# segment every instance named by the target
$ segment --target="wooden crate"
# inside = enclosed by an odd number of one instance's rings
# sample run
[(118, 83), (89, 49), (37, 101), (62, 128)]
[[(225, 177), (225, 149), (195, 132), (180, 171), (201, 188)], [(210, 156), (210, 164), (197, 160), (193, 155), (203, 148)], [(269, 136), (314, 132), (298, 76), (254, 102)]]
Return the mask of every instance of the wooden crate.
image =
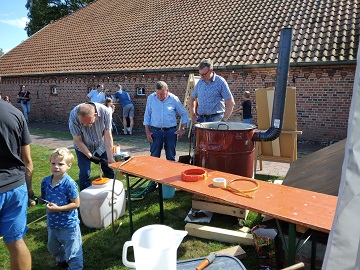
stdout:
[(236, 218), (246, 219), (247, 216), (249, 211), (247, 210), (228, 205), (225, 205), (219, 202), (209, 200), (204, 197), (202, 197), (197, 195), (193, 195), (192, 200), (192, 207), (193, 209), (204, 210), (216, 213), (233, 216), (238, 217)]

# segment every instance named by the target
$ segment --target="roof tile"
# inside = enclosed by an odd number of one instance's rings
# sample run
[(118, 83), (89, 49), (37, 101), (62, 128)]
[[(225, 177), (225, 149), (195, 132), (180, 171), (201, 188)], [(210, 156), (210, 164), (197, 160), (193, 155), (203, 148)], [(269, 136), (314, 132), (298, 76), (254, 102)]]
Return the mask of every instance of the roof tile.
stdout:
[(45, 27), (11, 51), (0, 58), (0, 76), (9, 76), (29, 74), (49, 74), (79, 72), (101, 72), (123, 70), (135, 70), (191, 68), (196, 67), (200, 59), (206, 57), (213, 58), (215, 66), (273, 64), (277, 62), (277, 50), (280, 30), (285, 27), (293, 27), (293, 51), (291, 55), (291, 62), (302, 63), (340, 61), (355, 61), (359, 39), (360, 7), (359, 0), (293, 0), (281, 1), (255, 0), (242, 0), (236, 1), (224, 0), (202, 1), (194, 5), (194, 1), (150, 0), (97, 0), (91, 4)]

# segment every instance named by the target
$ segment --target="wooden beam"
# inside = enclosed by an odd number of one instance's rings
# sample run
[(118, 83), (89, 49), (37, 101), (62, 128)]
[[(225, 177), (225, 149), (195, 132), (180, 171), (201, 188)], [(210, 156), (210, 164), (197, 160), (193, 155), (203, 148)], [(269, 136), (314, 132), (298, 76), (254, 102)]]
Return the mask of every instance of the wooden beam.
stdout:
[(242, 244), (247, 245), (254, 245), (253, 237), (252, 234), (246, 233), (230, 230), (201, 225), (189, 223), (186, 223), (185, 229), (189, 235), (205, 239), (214, 240), (221, 242)]

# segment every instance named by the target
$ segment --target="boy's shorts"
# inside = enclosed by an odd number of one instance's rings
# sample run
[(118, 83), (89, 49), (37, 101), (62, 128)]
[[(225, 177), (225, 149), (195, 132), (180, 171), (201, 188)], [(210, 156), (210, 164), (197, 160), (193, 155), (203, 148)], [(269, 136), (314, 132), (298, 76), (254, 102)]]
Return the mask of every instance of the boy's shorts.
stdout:
[(4, 242), (14, 242), (24, 237), (26, 233), (27, 229), (26, 222), (27, 224), (27, 216), (26, 216), (28, 204), (28, 195), (26, 183), (22, 185), (12, 190), (0, 194), (0, 236), (4, 236), (3, 237)]

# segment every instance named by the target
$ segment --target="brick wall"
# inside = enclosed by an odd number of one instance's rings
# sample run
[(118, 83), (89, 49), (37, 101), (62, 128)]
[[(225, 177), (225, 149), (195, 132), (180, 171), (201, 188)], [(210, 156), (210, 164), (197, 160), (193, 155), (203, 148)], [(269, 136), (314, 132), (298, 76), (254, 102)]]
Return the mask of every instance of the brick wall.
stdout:
[[(132, 98), (135, 108), (135, 128), (144, 129), (142, 124), (147, 95), (155, 91), (155, 83), (159, 80), (163, 80), (168, 83), (170, 91), (179, 96), (183, 101), (186, 90), (189, 74), (195, 72), (167, 73), (137, 73), (94, 75), (79, 75), (6, 78), (1, 78), (0, 91), (4, 95), (9, 95), (14, 105), (20, 108), (16, 101), (16, 97), (21, 85), (26, 84), (32, 95), (30, 120), (41, 120), (59, 122), (67, 122), (70, 110), (77, 104), (86, 101), (87, 88), (92, 88), (101, 82), (105, 85), (105, 89), (110, 89), (113, 93), (115, 83), (120, 83), (129, 93)], [(297, 112), (298, 130), (303, 130), (303, 135), (299, 136), (299, 140), (307, 140), (325, 142), (346, 138), (347, 126), (355, 73), (355, 65), (349, 66), (293, 67), (289, 71), (288, 86), (296, 86), (297, 96)], [(253, 105), (254, 124), (256, 121), (256, 103), (254, 89), (267, 87), (275, 85), (276, 68), (261, 68), (257, 69), (247, 69), (221, 70), (215, 71), (226, 79), (234, 96), (236, 107), (240, 106), (243, 91), (247, 90), (251, 92), (251, 98)], [(136, 87), (145, 87), (145, 96), (136, 95)], [(234, 113), (230, 121), (241, 121), (240, 113)], [(56, 85), (57, 94), (52, 94), (50, 89)], [(121, 106), (117, 106), (116, 112), (121, 114)]]

